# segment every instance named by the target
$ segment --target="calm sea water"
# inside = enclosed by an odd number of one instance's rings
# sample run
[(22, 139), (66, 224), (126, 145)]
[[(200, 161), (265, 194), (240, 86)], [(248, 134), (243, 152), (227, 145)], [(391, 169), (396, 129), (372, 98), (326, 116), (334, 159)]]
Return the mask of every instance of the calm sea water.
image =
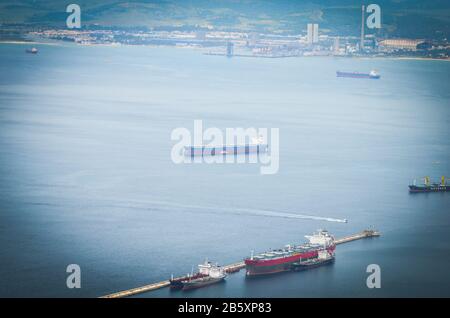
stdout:
[[(24, 54), (25, 46), (2, 44), (0, 48), (0, 296), (34, 296), (93, 297), (166, 279), (172, 274), (185, 274), (205, 258), (225, 264), (241, 260), (253, 250), (262, 251), (304, 241), (303, 236), (319, 228), (326, 228), (339, 238), (371, 226), (382, 231), (382, 237), (338, 245), (335, 265), (300, 273), (289, 273), (252, 280), (245, 279), (243, 272), (229, 276), (225, 283), (187, 293), (172, 293), (167, 289), (144, 294), (139, 297), (311, 297), (450, 296), (450, 193), (409, 194), (407, 186), (414, 177), (450, 175), (450, 92), (449, 87), (450, 63), (438, 61), (326, 58), (261, 59), (206, 56), (197, 51), (171, 48), (58, 46), (40, 45), (38, 55)], [(175, 165), (170, 158), (172, 129), (179, 127), (193, 128), (194, 119), (202, 119), (205, 127), (274, 127), (280, 129), (280, 169), (276, 175), (261, 175), (258, 164)], [(335, 70), (367, 71), (378, 68), (383, 78), (378, 81), (335, 78)], [(82, 289), (66, 288), (66, 265), (79, 263), (82, 273)], [(366, 266), (377, 263), (381, 268), (381, 289), (367, 289), (366, 284)], [(278, 217), (276, 212), (348, 219), (348, 223)], [(261, 210), (274, 211), (274, 216), (264, 216)]]

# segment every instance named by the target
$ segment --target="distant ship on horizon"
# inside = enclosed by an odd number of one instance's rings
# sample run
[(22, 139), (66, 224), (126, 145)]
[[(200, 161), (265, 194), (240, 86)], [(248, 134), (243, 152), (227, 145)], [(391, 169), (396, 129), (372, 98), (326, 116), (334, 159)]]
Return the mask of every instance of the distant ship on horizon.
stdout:
[(26, 49), (26, 53), (35, 54), (39, 53), (38, 52), (38, 49), (34, 47), (30, 49)]
[(347, 72), (337, 71), (336, 73), (337, 77), (346, 77), (353, 78), (372, 79), (380, 79), (381, 76), (380, 75), (376, 70), (373, 70), (368, 73), (354, 72)]

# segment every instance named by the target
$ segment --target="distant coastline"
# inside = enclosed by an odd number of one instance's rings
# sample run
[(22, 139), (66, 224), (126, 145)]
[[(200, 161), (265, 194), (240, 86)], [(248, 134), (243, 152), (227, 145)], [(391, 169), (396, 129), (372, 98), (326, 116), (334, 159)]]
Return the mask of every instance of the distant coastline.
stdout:
[(47, 42), (29, 41), (24, 41), (4, 40), (0, 40), (0, 44), (7, 44), (26, 45), (48, 45), (59, 46), (57, 45), (63, 46), (63, 43), (53, 42)]
[(392, 59), (407, 60), (423, 60), (430, 61), (428, 60), (439, 61), (444, 61), (449, 62), (450, 60), (450, 58), (441, 58), (443, 59), (435, 58), (417, 57), (397, 57)]
[[(131, 47), (136, 46), (156, 48), (159, 47), (165, 47), (179, 49), (189, 49), (201, 51), (204, 51), (204, 48), (185, 46), (159, 45), (149, 45), (145, 44), (141, 45), (118, 43), (78, 43), (62, 41), (51, 41), (47, 42), (43, 41), (25, 40), (0, 40), (0, 44), (29, 45), (44, 45), (57, 46), (74, 45), (78, 46), (111, 47), (130, 46)], [(381, 59), (404, 60), (433, 61), (442, 61), (449, 62), (450, 58), (439, 58), (417, 57), (401, 57), (385, 56), (387, 57), (379, 56), (347, 56), (326, 55), (289, 56), (258, 56), (235, 54), (234, 57), (272, 58), (303, 58), (313, 58), (315, 57), (322, 58), (326, 57), (360, 59)], [(227, 56), (225, 53), (216, 54), (208, 52), (204, 52), (205, 55)]]

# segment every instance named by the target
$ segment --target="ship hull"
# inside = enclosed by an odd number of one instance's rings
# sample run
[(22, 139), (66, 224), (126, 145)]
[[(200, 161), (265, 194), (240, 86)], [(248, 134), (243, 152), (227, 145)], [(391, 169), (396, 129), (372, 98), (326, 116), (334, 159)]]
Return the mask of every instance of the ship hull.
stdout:
[[(170, 289), (175, 290), (181, 290), (183, 287), (185, 282), (189, 280), (190, 279), (186, 278), (182, 278), (171, 279), (170, 282)], [(206, 275), (198, 273), (197, 273), (190, 278), (192, 279), (196, 279), (208, 276)]]
[(292, 262), (280, 264), (281, 265), (263, 266), (264, 267), (248, 266), (246, 268), (246, 277), (251, 277), (268, 275), (280, 273), (290, 271), (293, 263), (296, 261), (292, 261)]
[(247, 144), (245, 145), (234, 145), (206, 146), (189, 146), (185, 147), (184, 152), (185, 156), (189, 156), (193, 157), (198, 156), (204, 156), (227, 155), (249, 154), (254, 153), (264, 153), (268, 151), (268, 144)]
[(183, 285), (182, 289), (183, 291), (201, 288), (204, 287), (222, 282), (225, 280), (225, 277), (220, 277), (218, 278), (214, 278), (202, 279), (191, 281), (184, 282)]
[(409, 186), (409, 190), (411, 193), (428, 192), (445, 192), (450, 191), (450, 186), (448, 185), (439, 185), (421, 186), (417, 186), (411, 185)]
[(373, 75), (365, 73), (358, 73), (342, 72), (338, 72), (336, 73), (337, 77), (340, 77), (354, 78), (365, 79), (380, 79), (381, 76), (379, 75)]
[[(292, 255), (286, 257), (270, 260), (257, 260), (247, 259), (245, 260), (246, 268), (246, 276), (249, 277), (274, 274), (278, 273), (292, 270), (293, 264), (304, 260), (313, 259), (318, 257), (318, 250), (308, 251), (310, 252), (300, 253), (296, 253)], [(330, 254), (334, 253), (335, 246), (331, 246), (327, 249)]]
[(301, 271), (316, 268), (321, 266), (328, 265), (334, 263), (335, 258), (333, 257), (328, 258), (330, 259), (323, 260), (319, 260), (316, 262), (314, 262), (306, 264), (293, 264), (292, 269), (294, 271)]

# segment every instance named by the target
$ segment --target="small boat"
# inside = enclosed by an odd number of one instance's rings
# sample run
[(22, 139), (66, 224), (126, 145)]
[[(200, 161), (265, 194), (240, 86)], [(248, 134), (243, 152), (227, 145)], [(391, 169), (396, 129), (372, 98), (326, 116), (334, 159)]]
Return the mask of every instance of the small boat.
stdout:
[(26, 53), (36, 54), (38, 53), (38, 49), (34, 47), (30, 49), (26, 49)]

